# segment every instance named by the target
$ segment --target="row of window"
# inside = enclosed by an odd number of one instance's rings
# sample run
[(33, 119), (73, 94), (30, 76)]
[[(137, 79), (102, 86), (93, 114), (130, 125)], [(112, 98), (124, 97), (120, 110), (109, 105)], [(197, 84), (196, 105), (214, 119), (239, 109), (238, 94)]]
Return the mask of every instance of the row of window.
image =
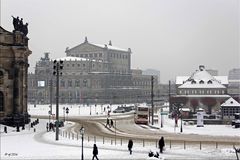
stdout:
[(120, 59), (128, 59), (128, 55), (126, 55), (115, 53), (110, 53), (110, 57)]
[[(66, 67), (83, 67), (84, 68), (88, 66), (84, 63), (82, 64), (68, 64), (67, 62)], [(102, 65), (98, 65), (98, 67), (96, 64), (92, 64), (92, 65), (93, 68), (97, 67), (98, 68), (102, 68)], [(89, 65), (89, 64), (88, 63), (88, 65)]]
[[(196, 84), (197, 83), (194, 79), (193, 81), (192, 79), (191, 84)], [(205, 83), (202, 79), (201, 81), (200, 79), (199, 84), (204, 84)], [(206, 84), (210, 84), (214, 83), (210, 80), (206, 82), (208, 83)]]
[(103, 54), (101, 53), (92, 53), (90, 54), (75, 54), (76, 57), (89, 58), (94, 58), (92, 57), (96, 58), (99, 57), (103, 57)]
[[(60, 82), (60, 87), (65, 87), (67, 85), (69, 87), (73, 87), (73, 81), (71, 80), (66, 81), (62, 80)], [(80, 80), (75, 80), (75, 87), (80, 87)], [(87, 80), (83, 80), (82, 83), (83, 83), (83, 87), (87, 87)]]
[(150, 86), (151, 84), (151, 82), (149, 81), (135, 81), (132, 83), (136, 86), (145, 86), (143, 85), (147, 86)]
[(209, 95), (214, 94), (218, 94), (216, 95), (221, 94), (225, 94), (225, 90), (179, 90), (179, 94), (194, 94), (192, 95), (196, 94), (194, 95), (199, 94), (211, 94)]
[(222, 111), (224, 116), (234, 116), (235, 113), (240, 113), (240, 109), (238, 108), (223, 108)]

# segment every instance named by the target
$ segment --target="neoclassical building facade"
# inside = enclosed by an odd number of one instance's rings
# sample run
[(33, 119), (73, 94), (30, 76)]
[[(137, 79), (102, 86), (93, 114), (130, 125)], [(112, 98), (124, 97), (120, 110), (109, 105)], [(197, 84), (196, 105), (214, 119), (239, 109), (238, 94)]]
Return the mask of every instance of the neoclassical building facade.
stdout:
[(27, 110), (27, 89), (28, 91), (27, 85), (28, 65), (29, 67), (28, 61), (28, 57), (31, 53), (28, 47), (28, 39), (23, 33), (18, 31), (10, 32), (0, 27), (0, 86), (0, 123), (12, 126), (23, 125), (30, 121), (29, 116)]
[[(150, 99), (151, 87), (151, 76), (144, 75), (140, 72), (131, 69), (131, 49), (122, 49), (112, 46), (111, 40), (108, 45), (101, 45), (88, 42), (86, 37), (85, 41), (79, 45), (70, 49), (66, 48), (66, 57), (61, 57), (56, 60), (63, 60), (63, 67), (62, 74), (60, 78), (60, 95), (59, 99), (60, 103), (86, 103), (84, 104), (93, 103), (124, 103), (145, 101)], [(52, 74), (53, 72), (53, 61), (49, 57), (49, 53), (46, 53), (37, 63), (35, 67), (35, 73), (28, 76), (28, 84), (29, 88), (28, 93), (30, 103), (50, 103), (51, 100), (55, 102), (55, 85), (56, 81)], [(155, 76), (154, 82), (156, 87), (158, 81), (157, 76)]]

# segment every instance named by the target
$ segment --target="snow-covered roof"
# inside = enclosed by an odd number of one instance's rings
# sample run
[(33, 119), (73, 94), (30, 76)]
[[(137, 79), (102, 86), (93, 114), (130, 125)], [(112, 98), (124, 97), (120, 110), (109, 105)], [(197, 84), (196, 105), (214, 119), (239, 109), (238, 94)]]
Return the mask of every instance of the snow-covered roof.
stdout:
[(177, 76), (176, 79), (176, 84), (179, 85), (183, 84), (190, 76)]
[(185, 112), (187, 112), (191, 110), (188, 108), (182, 108), (181, 110)]
[(229, 83), (228, 76), (213, 76), (216, 80), (220, 82), (221, 84), (226, 85)]
[(103, 61), (101, 60), (90, 59), (79, 57), (66, 56), (66, 57), (57, 58), (56, 60), (59, 61), (59, 60), (68, 61)]
[(220, 81), (218, 80), (207, 72), (204, 68), (199, 69), (201, 70), (196, 70), (189, 78), (184, 81), (184, 79), (187, 77), (182, 77), (178, 79), (178, 83), (182, 82), (183, 84), (178, 88), (227, 88), (223, 85), (222, 85), (221, 81), (225, 82), (227, 81), (226, 76), (219, 76)]
[[(228, 80), (228, 76), (213, 76), (214, 78), (222, 84), (225, 85), (229, 84), (230, 81), (232, 81), (232, 80)], [(179, 85), (183, 84), (190, 76), (177, 76), (176, 79), (176, 84)]]
[(202, 97), (206, 97), (219, 98), (228, 98), (231, 96), (227, 95), (175, 95), (175, 97), (186, 97), (193, 98), (197, 97), (195, 98)]
[(111, 45), (103, 44), (99, 44), (89, 43), (99, 47), (103, 48), (107, 48), (106, 47), (111, 50), (116, 50), (121, 51), (128, 52), (128, 49), (124, 49), (116, 47)]
[(199, 82), (196, 82), (196, 84), (192, 84), (192, 82), (190, 81), (185, 82), (183, 85), (182, 85), (178, 87), (179, 89), (184, 88), (226, 88), (226, 87), (219, 83), (212, 81), (212, 84), (208, 84), (207, 82), (204, 82), (204, 84), (199, 84)]
[(224, 107), (231, 106), (236, 106), (240, 107), (240, 105), (236, 100), (235, 101), (232, 97), (230, 98), (224, 102), (221, 106), (226, 106)]

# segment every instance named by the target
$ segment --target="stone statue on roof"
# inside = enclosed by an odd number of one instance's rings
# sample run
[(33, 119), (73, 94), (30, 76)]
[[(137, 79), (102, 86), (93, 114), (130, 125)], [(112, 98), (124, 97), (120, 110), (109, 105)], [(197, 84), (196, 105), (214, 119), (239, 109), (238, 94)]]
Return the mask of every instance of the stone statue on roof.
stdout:
[(18, 15), (17, 18), (13, 16), (12, 15), (13, 20), (14, 32), (17, 31), (19, 31), (23, 33), (25, 37), (28, 33), (28, 23), (24, 24), (23, 23), (23, 18), (20, 19), (20, 21)]
[(14, 31), (17, 31), (18, 29), (19, 19), (18, 15), (17, 18), (12, 16), (13, 20)]

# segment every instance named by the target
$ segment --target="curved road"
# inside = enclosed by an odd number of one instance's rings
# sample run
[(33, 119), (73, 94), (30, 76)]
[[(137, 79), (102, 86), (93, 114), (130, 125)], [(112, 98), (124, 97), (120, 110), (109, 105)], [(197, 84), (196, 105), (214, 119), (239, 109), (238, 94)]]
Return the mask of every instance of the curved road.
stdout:
[[(119, 115), (112, 115), (111, 117), (114, 121), (114, 126), (116, 121), (117, 129), (113, 128), (106, 128), (105, 125), (107, 116), (94, 116), (88, 117), (90, 116), (72, 117), (67, 118), (71, 121), (76, 122), (73, 128), (69, 129), (68, 131), (77, 133), (82, 126), (84, 126), (87, 135), (101, 136), (105, 137), (114, 138), (116, 133), (117, 138), (127, 139), (131, 138), (141, 140), (143, 139), (151, 141), (155, 141), (159, 139), (159, 137), (164, 136), (168, 140), (174, 141), (175, 143), (185, 141), (191, 143), (197, 143), (201, 142), (211, 144), (216, 144), (216, 142), (227, 145), (234, 145), (232, 144), (240, 145), (240, 138), (235, 136), (210, 136), (206, 135), (186, 134), (181, 134), (169, 133), (165, 131), (158, 129), (150, 128), (149, 126), (137, 125), (134, 122), (133, 113), (127, 113)], [(47, 118), (47, 116), (34, 116), (40, 118)]]

